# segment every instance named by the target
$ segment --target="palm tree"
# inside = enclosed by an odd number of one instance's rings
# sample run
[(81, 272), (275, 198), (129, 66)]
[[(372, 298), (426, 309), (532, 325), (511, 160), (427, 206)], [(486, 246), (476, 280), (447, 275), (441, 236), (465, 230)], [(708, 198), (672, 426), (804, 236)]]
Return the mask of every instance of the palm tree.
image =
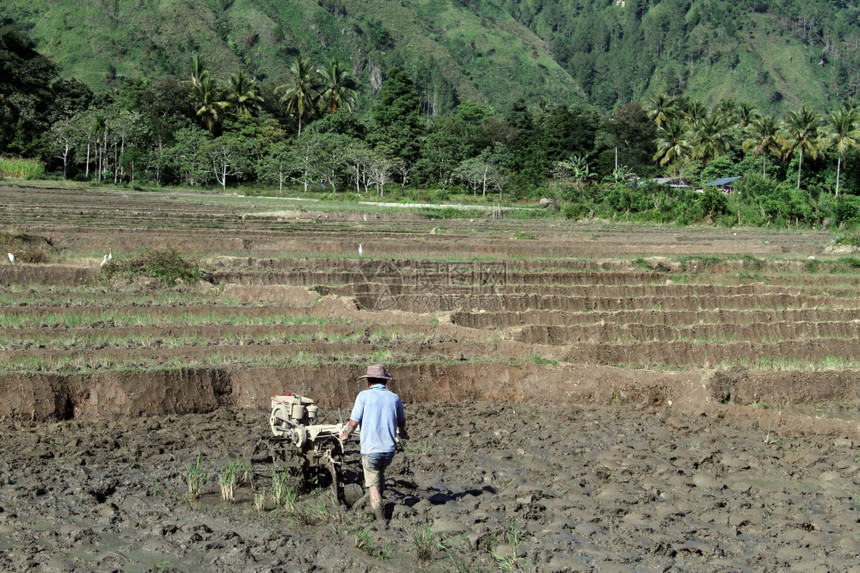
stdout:
[(741, 103), (737, 105), (735, 113), (735, 124), (742, 129), (745, 129), (760, 115), (756, 107), (747, 103)]
[(727, 129), (730, 121), (727, 116), (722, 113), (716, 111), (705, 118), (695, 123), (692, 135), (692, 146), (693, 156), (703, 160), (706, 165), (712, 159), (726, 152), (730, 144), (730, 137)]
[(803, 156), (806, 152), (814, 159), (818, 154), (818, 134), (820, 119), (817, 113), (803, 105), (800, 111), (789, 112), (787, 117), (783, 124), (781, 138), (782, 146), (787, 156), (797, 150), (799, 154), (798, 177), (797, 188), (800, 189)]
[(839, 196), (841, 166), (848, 148), (860, 148), (860, 130), (858, 130), (858, 113), (854, 110), (845, 106), (834, 111), (827, 117), (827, 129), (821, 140), (821, 148), (823, 149), (835, 144), (838, 156), (835, 195)]
[(312, 65), (310, 60), (299, 57), (291, 64), (290, 70), (292, 77), (290, 83), (276, 87), (276, 93), (281, 91), (285, 92), (280, 100), (288, 113), (295, 113), (298, 118), (298, 135), (301, 135), (302, 121), (304, 117), (313, 113), (318, 95), (316, 86), (311, 75)]
[(320, 104), (323, 109), (331, 113), (342, 107), (349, 111), (353, 109), (356, 98), (355, 84), (349, 73), (337, 59), (330, 61), (326, 68), (318, 68), (316, 71), (321, 82)]
[(192, 97), (196, 108), (196, 115), (200, 117), (201, 121), (211, 133), (220, 118), (220, 111), (227, 107), (228, 103), (219, 99), (219, 87), (216, 80), (206, 74), (202, 76), (199, 82), (192, 87)]
[(192, 55), (191, 62), (191, 81), (192, 85), (198, 85), (204, 77), (208, 76), (208, 70), (202, 57), (196, 53)]
[(263, 99), (257, 92), (256, 87), (256, 82), (248, 77), (242, 70), (237, 74), (231, 75), (227, 93), (227, 98), (228, 102), (232, 103), (238, 115), (252, 114), (259, 109)]
[(755, 156), (762, 155), (763, 163), (763, 176), (766, 176), (766, 163), (767, 155), (777, 153), (781, 148), (779, 137), (779, 129), (778, 124), (775, 118), (771, 116), (758, 116), (751, 121), (747, 130), (750, 135), (744, 142), (742, 147), (745, 152), (753, 147)]
[(842, 107), (845, 111), (854, 113), (855, 112), (860, 112), (860, 102), (853, 98), (848, 98), (842, 101)]
[(693, 100), (685, 96), (679, 96), (672, 101), (671, 115), (682, 117), (691, 123), (704, 119), (708, 116), (708, 109), (703, 103), (697, 100)]
[(687, 125), (685, 121), (679, 118), (672, 117), (658, 129), (657, 136), (657, 151), (653, 158), (654, 161), (659, 161), (660, 165), (664, 166), (669, 163), (677, 161), (686, 157), (690, 150), (690, 146), (687, 136)]
[(672, 114), (673, 108), (674, 100), (664, 93), (653, 97), (649, 100), (648, 107), (648, 116), (655, 124), (659, 128), (667, 121)]
[(712, 114), (716, 112), (722, 115), (722, 117), (732, 123), (735, 121), (739, 109), (739, 105), (732, 97), (727, 99), (721, 99), (716, 105)]

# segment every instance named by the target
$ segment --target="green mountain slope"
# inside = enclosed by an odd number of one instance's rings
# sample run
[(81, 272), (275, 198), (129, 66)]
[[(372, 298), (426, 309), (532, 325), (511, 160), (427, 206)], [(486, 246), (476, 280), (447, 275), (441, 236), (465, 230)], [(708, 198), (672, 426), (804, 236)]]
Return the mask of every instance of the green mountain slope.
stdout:
[(841, 98), (855, 96), (860, 82), (860, 11), (853, 3), (821, 0), (352, 0), (90, 0), (3, 0), (0, 4), (0, 20), (30, 33), (41, 51), (58, 63), (66, 77), (76, 77), (98, 91), (127, 77), (187, 78), (191, 53), (200, 52), (215, 75), (224, 79), (242, 68), (255, 78), (275, 84), (283, 79), (292, 59), (299, 53), (320, 64), (335, 57), (347, 62), (360, 85), (365, 108), (389, 67), (406, 68), (415, 81), (426, 113), (444, 113), (462, 100), (490, 105), (502, 111), (521, 96), (531, 103), (589, 101), (607, 110), (627, 101), (643, 101), (658, 93), (687, 94), (710, 105), (728, 96), (777, 114), (805, 105), (828, 110)]
[(606, 110), (619, 102), (644, 99), (660, 93), (684, 94), (712, 104), (727, 96), (754, 104), (761, 109), (778, 114), (804, 104), (820, 109), (831, 108), (837, 99), (856, 95), (860, 77), (860, 10), (855, 3), (818, 0), (612, 0), (601, 2), (586, 0), (501, 0), (506, 10), (548, 42), (555, 59), (578, 81), (588, 99)]
[(334, 57), (349, 62), (367, 97), (378, 88), (383, 72), (394, 64), (409, 70), (414, 77), (429, 110), (444, 111), (461, 100), (505, 106), (520, 97), (531, 99), (543, 98), (568, 101), (576, 97), (575, 81), (550, 57), (543, 41), (497, 6), (489, 3), (480, 12), (446, 0), (393, 1), (381, 0), (282, 1), (250, 0), (239, 1), (99, 0), (83, 3), (76, 0), (4, 0), (0, 5), (0, 19), (29, 31), (41, 51), (59, 64), (65, 76), (74, 76), (98, 91), (124, 77), (187, 77), (191, 53), (200, 52), (215, 75), (225, 78), (243, 68), (260, 80), (279, 81), (299, 53), (321, 64)]

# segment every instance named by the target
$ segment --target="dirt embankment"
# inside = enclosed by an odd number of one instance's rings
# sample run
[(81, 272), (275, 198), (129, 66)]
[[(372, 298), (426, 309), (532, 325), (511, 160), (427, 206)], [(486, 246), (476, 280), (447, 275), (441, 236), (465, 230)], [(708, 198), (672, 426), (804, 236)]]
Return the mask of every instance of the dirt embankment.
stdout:
[[(696, 370), (685, 372), (632, 371), (613, 367), (543, 365), (529, 362), (516, 366), (493, 364), (430, 365), (396, 366), (391, 369), (397, 379), (391, 387), (410, 404), (436, 400), (452, 403), (467, 401), (497, 401), (501, 403), (560, 403), (596, 406), (643, 407), (647, 405), (694, 413), (718, 409), (741, 416), (749, 415), (749, 404), (762, 404), (769, 410), (757, 410), (759, 417), (808, 411), (821, 404), (840, 404), (845, 420), (798, 417), (795, 426), (827, 433), (835, 428), (860, 440), (860, 425), (850, 411), (860, 407), (860, 375), (853, 371), (805, 373)], [(28, 375), (6, 376), (0, 382), (0, 417), (41, 421), (99, 418), (104, 417), (179, 414), (213, 411), (221, 407), (267, 409), (271, 396), (288, 392), (311, 396), (323, 407), (348, 409), (360, 385), (354, 368), (333, 367), (280, 367), (250, 368), (234, 371), (214, 369), (139, 373), (108, 373), (89, 376)]]

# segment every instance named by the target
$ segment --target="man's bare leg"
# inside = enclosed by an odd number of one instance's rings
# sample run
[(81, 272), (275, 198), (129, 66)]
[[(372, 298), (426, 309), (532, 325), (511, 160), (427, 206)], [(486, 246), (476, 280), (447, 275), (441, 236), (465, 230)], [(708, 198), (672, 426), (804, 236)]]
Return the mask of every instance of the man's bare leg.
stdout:
[(378, 486), (371, 486), (368, 488), (371, 507), (377, 520), (382, 521), (384, 520), (384, 507), (382, 501), (380, 489)]

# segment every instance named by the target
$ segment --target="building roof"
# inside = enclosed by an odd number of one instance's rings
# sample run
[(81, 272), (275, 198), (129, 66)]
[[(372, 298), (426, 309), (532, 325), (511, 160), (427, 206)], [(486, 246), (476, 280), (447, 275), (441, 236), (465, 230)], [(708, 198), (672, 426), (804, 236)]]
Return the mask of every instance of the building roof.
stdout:
[(741, 178), (741, 177), (738, 176), (734, 177), (728, 177), (720, 178), (704, 184), (707, 186), (725, 186)]

